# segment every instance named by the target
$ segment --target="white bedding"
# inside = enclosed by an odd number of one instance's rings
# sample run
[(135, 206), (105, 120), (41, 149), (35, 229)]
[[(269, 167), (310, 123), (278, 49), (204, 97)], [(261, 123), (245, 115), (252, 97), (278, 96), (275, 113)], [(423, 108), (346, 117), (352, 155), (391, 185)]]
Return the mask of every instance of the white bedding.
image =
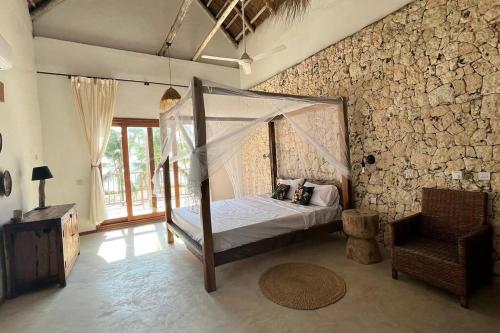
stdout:
[[(305, 206), (294, 204), (287, 200), (281, 201), (270, 198), (268, 194), (244, 198), (218, 201), (211, 203), (211, 211), (214, 251), (219, 252), (267, 238), (297, 230), (303, 230), (315, 226), (341, 219), (341, 205), (322, 207), (313, 205)], [(202, 233), (199, 212), (189, 207), (173, 208), (172, 217), (174, 222), (197, 242), (202, 243)]]

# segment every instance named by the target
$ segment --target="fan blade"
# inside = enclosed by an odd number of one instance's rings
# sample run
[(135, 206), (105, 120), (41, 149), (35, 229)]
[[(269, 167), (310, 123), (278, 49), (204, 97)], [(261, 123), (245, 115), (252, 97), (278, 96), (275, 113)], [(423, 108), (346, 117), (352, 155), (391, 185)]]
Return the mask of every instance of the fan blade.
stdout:
[(202, 58), (206, 59), (215, 60), (224, 61), (235, 62), (239, 63), (240, 59), (233, 58), (229, 58), (214, 56), (206, 55), (202, 55)]
[(267, 52), (262, 53), (252, 57), (253, 61), (258, 61), (270, 56), (271, 55), (282, 51), (286, 49), (286, 47), (285, 45), (281, 45)]
[(251, 64), (247, 62), (240, 62), (240, 68), (243, 70), (244, 74), (249, 75), (250, 75), (252, 71), (251, 68)]

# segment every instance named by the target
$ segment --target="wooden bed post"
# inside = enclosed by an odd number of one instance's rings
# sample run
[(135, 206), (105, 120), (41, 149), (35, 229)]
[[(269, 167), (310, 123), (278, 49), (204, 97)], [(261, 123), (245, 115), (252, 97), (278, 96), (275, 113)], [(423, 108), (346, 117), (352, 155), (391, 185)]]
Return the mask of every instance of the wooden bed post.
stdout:
[[(210, 190), (209, 179), (204, 179), (201, 184), (200, 213), (203, 237), (203, 247), (202, 245), (205, 288), (208, 293), (216, 290), (215, 266), (214, 261), (213, 238), (212, 231), (210, 205)], [(206, 123), (202, 81), (194, 76), (192, 83), (192, 92), (194, 127), (195, 147), (200, 148), (206, 144)], [(206, 154), (200, 155), (200, 165), (208, 167)]]
[[(347, 160), (347, 165), (349, 169), (351, 168), (350, 155), (349, 140), (348, 123), (347, 108), (347, 104), (346, 100), (342, 97), (342, 108), (341, 112), (338, 112), (339, 127), (341, 131), (343, 131), (344, 136), (344, 140), (340, 142), (340, 148), (341, 156), (345, 156)], [(341, 187), (342, 185), (342, 192), (348, 194), (346, 198), (345, 194), (342, 199), (342, 208), (345, 210), (351, 208), (351, 204), (352, 204), (350, 200), (351, 196), (351, 182), (349, 178), (345, 176), (342, 176)]]
[(275, 124), (272, 120), (268, 122), (268, 126), (269, 148), (269, 154), (271, 175), (272, 191), (275, 189), (277, 180), (277, 166), (276, 149), (276, 145)]
[(172, 217), (171, 194), (170, 174), (169, 167), (169, 158), (168, 156), (165, 162), (164, 162), (162, 167), (163, 169), (164, 193), (165, 191), (165, 211), (167, 235), (167, 240), (168, 244), (172, 244), (174, 241), (174, 235), (169, 226), (172, 221)]

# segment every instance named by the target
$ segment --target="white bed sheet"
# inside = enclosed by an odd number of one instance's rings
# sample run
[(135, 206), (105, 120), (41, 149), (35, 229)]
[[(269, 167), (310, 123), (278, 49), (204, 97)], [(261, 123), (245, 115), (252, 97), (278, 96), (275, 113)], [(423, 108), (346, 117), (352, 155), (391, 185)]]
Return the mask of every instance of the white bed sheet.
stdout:
[[(282, 201), (270, 198), (268, 194), (242, 198), (218, 201), (211, 203), (211, 211), (214, 251), (219, 252), (267, 238), (291, 232), (297, 230), (304, 230), (308, 228), (341, 219), (341, 205), (322, 207), (313, 205), (305, 206), (294, 204), (288, 200)], [(202, 240), (201, 222), (199, 212), (189, 207), (181, 207), (172, 210), (172, 218), (175, 223), (195, 240), (201, 244)]]

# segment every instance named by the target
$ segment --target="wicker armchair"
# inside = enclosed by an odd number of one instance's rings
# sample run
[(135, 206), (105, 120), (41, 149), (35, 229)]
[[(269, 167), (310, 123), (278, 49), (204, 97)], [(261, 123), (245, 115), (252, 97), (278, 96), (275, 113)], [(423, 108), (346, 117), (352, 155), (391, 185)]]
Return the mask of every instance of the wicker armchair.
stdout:
[(392, 275), (394, 279), (398, 279), (398, 271), (411, 275), (437, 287), (443, 288), (460, 296), (460, 302), (463, 307), (468, 307), (468, 299), (471, 292), (482, 285), (491, 282), (493, 277), (492, 266), (492, 228), (487, 223), (487, 194), (480, 192), (471, 192), (452, 190), (423, 188), (422, 212), (391, 223), (392, 235)]

